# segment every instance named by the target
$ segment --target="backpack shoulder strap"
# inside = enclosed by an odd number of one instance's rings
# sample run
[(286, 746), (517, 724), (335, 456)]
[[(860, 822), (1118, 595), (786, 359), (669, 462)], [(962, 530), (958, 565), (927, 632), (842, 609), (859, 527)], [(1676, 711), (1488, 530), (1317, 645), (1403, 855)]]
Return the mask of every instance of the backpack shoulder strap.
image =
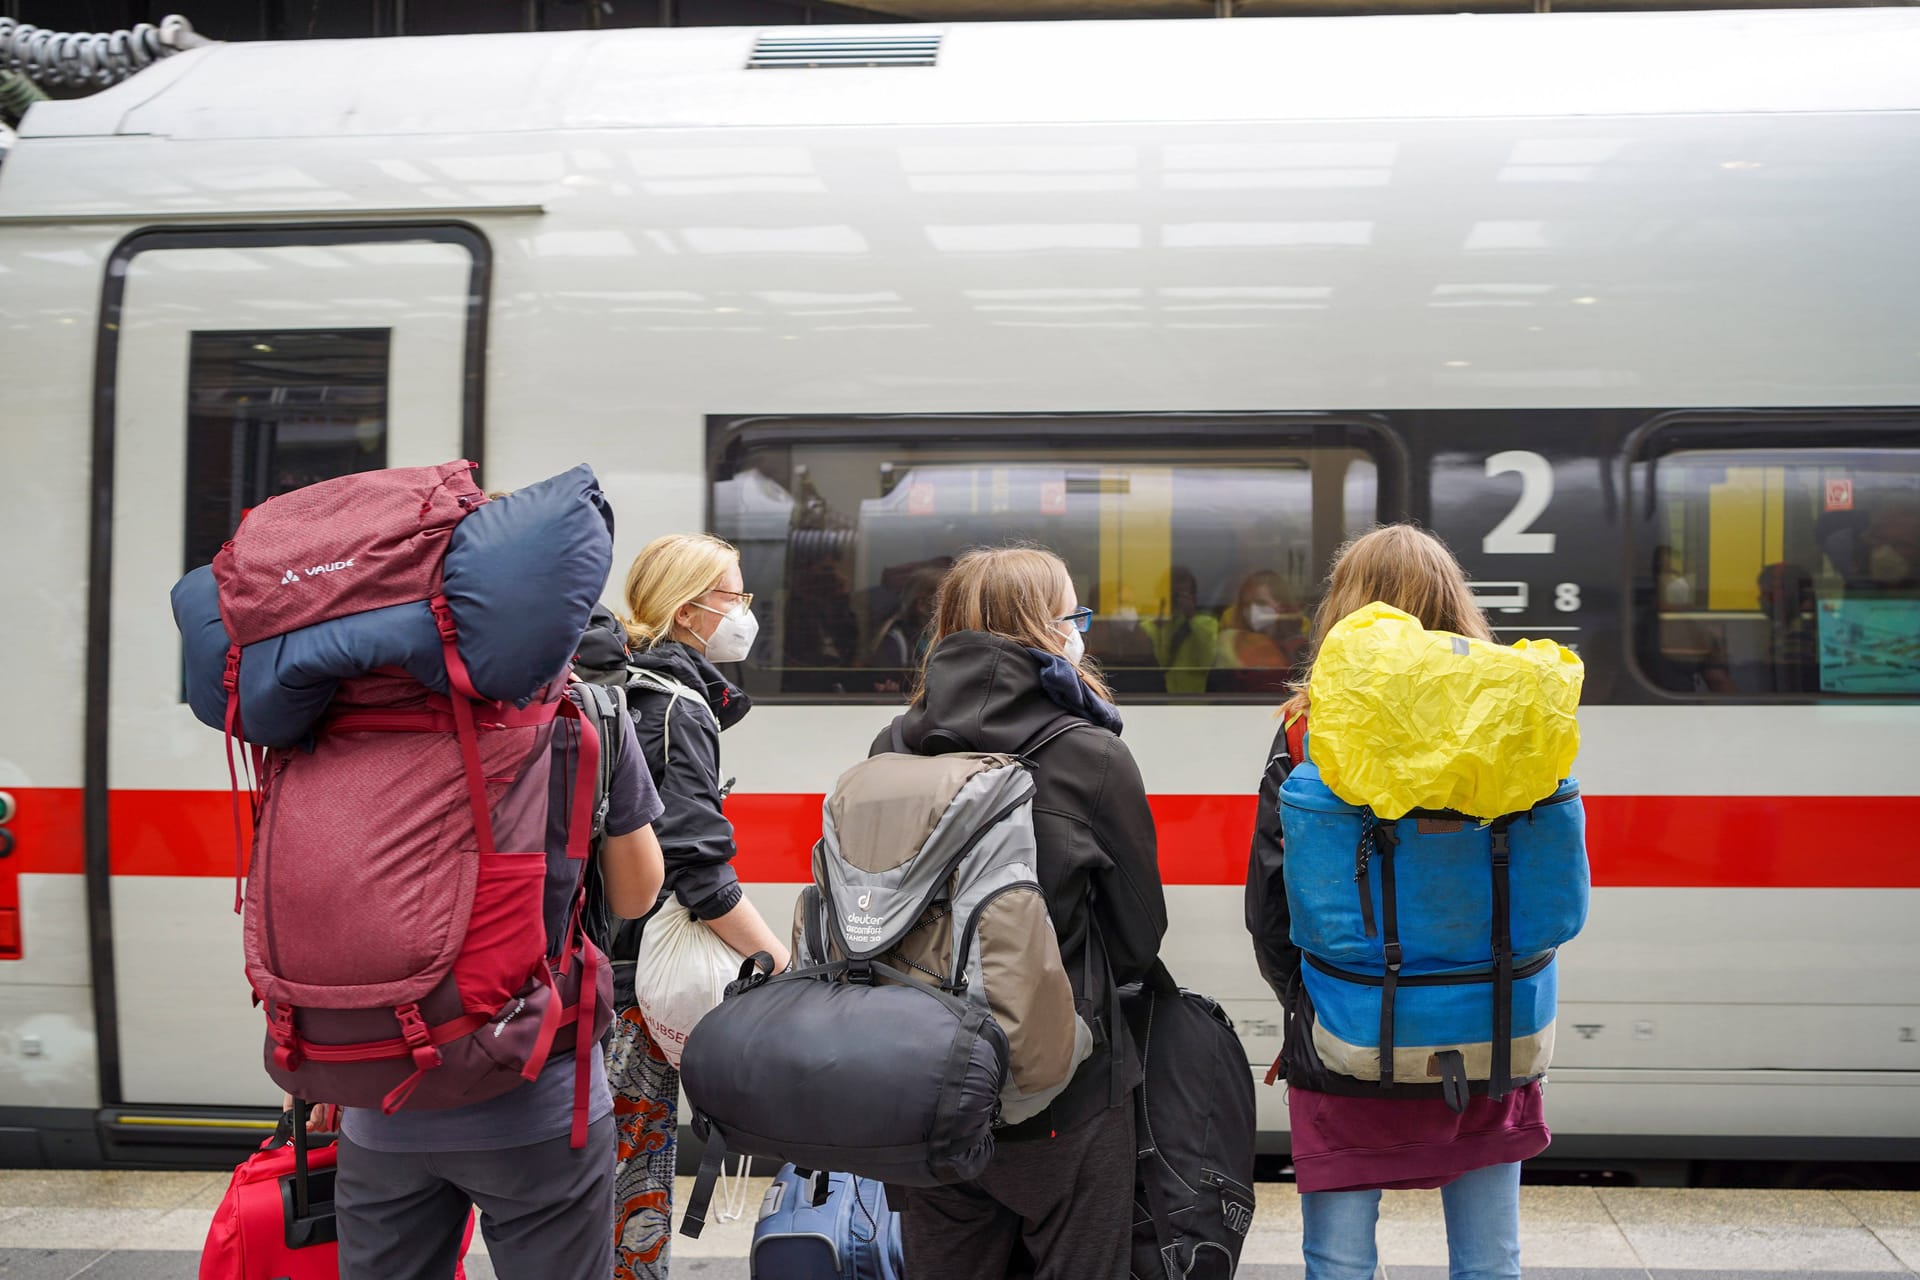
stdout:
[(825, 964), (830, 958), (821, 929), (822, 896), (818, 886), (809, 884), (803, 891), (802, 922), (804, 943), (808, 951), (811, 964)]
[(1090, 722), (1077, 715), (1065, 713), (1051, 721), (1045, 726), (1015, 754), (1030, 759), (1059, 738), (1080, 727), (1090, 726)]
[(629, 687), (643, 685), (666, 695), (668, 699), (667, 712), (663, 722), (663, 755), (665, 761), (671, 761), (671, 716), (674, 704), (684, 701), (694, 704), (718, 733), (719, 727), (717, 717), (704, 697), (676, 678), (651, 668), (630, 667)]
[(583, 708), (592, 719), (601, 744), (593, 822), (593, 833), (596, 838), (604, 834), (613, 778), (619, 767), (619, 755), (623, 739), (620, 722), (625, 708), (624, 689), (577, 680), (571, 687), (576, 690)]
[(889, 726), (890, 743), (892, 751), (899, 754), (912, 754), (906, 742), (903, 729), (904, 715), (894, 717)]
[(1300, 764), (1308, 762), (1307, 748), (1308, 716), (1304, 711), (1286, 723), (1286, 746), (1288, 757), (1289, 769)]

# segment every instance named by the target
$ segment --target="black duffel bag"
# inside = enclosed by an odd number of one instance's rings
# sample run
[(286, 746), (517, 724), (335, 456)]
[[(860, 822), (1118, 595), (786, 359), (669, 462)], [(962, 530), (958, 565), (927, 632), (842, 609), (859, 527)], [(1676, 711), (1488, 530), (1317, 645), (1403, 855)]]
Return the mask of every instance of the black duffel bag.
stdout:
[(688, 1039), (679, 1069), (706, 1152), (680, 1230), (692, 1238), (700, 1235), (720, 1163), (729, 1151), (908, 1186), (934, 1186), (973, 1179), (984, 1170), (994, 1150), (993, 1130), (1010, 1052), (1005, 1034), (983, 1006), (933, 987), (880, 963), (839, 961), (769, 977), (771, 957), (757, 952), (720, 1005), (698, 1022)]
[(1144, 983), (1120, 988), (1120, 1004), (1143, 1061), (1143, 1082), (1135, 1097), (1137, 1160), (1131, 1277), (1135, 1280), (1226, 1280), (1233, 1275), (1254, 1214), (1255, 1096), (1251, 1070), (1230, 1019), (1210, 997), (1180, 988), (1158, 960)]

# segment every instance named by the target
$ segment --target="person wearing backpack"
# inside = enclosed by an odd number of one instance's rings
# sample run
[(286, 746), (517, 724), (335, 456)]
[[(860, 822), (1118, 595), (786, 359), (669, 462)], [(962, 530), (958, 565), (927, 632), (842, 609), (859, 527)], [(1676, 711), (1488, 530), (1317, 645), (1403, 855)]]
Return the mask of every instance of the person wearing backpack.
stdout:
[[(1549, 1140), (1539, 1079), (1497, 1097), (1475, 1092), (1457, 1112), (1434, 1086), (1355, 1081), (1326, 1068), (1312, 1042), (1302, 974), (1302, 952), (1292, 944), (1280, 790), (1304, 752), (1309, 705), (1307, 673), (1300, 675), (1284, 708), (1260, 790), (1247, 884), (1246, 919), (1261, 972), (1282, 1002), (1286, 1017), (1283, 1056), (1296, 1183), (1302, 1199), (1303, 1245), (1307, 1280), (1371, 1280), (1377, 1264), (1375, 1233), (1381, 1189), (1441, 1189), (1453, 1280), (1519, 1280), (1518, 1223), (1520, 1162), (1543, 1151)], [(1454, 556), (1440, 539), (1409, 524), (1381, 527), (1350, 542), (1337, 557), (1313, 627), (1314, 661), (1334, 624), (1375, 601), (1403, 610), (1427, 629), (1492, 642), (1493, 635)]]
[[(665, 806), (656, 828), (665, 858), (665, 878), (657, 897), (618, 928), (614, 943), (616, 1017), (609, 1052), (622, 1131), (614, 1219), (623, 1280), (658, 1280), (668, 1274), (680, 1078), (635, 1005), (632, 964), (646, 943), (646, 927), (670, 898), (741, 956), (765, 950), (784, 969), (789, 951), (743, 893), (731, 863), (736, 851), (733, 827), (721, 810), (727, 788), (720, 771), (720, 734), (746, 716), (751, 699), (714, 666), (744, 660), (758, 631), (734, 547), (707, 534), (671, 534), (651, 541), (632, 562), (625, 581), (626, 696), (643, 758)], [(605, 664), (612, 637), (593, 636), (592, 652)]]
[(1092, 612), (1080, 607), (1065, 562), (1038, 547), (970, 551), (948, 572), (935, 598), (931, 643), (909, 711), (875, 740), (871, 751), (1032, 753), (1037, 872), (1079, 1014), (1093, 1030), (1093, 1051), (1047, 1108), (1028, 1120), (996, 1129), (993, 1158), (978, 1179), (946, 1186), (902, 1188), (900, 1199), (907, 1273), (917, 1280), (992, 1280), (1026, 1272), (1041, 1280), (1112, 1280), (1129, 1272), (1135, 1161), (1132, 1092), (1142, 1077), (1138, 1053), (1124, 1020), (1114, 1016), (1116, 987), (1145, 977), (1157, 959), (1167, 920), (1152, 817), (1138, 767), (1120, 737), (1121, 721), (1099, 676), (1083, 662), (1083, 636)]
[[(572, 1054), (553, 1056), (535, 1079), (489, 1101), (441, 1110), (400, 1110), (388, 1116), (376, 1108), (347, 1108), (342, 1114), (335, 1192), (341, 1280), (440, 1280), (451, 1272), (472, 1205), (480, 1205), (482, 1230), (495, 1271), (506, 1280), (603, 1280), (612, 1270), (612, 1240), (606, 1226), (613, 1207), (615, 1128), (604, 1060), (592, 1053), (585, 1146), (574, 1150), (569, 1139), (578, 1086)], [(612, 912), (645, 912), (657, 896), (665, 868), (653, 826), (663, 810), (642, 760), (631, 723), (623, 714), (617, 723), (623, 741), (604, 745), (617, 756), (605, 799), (606, 813), (591, 869)], [(571, 731), (555, 731), (549, 775), (548, 862), (565, 857), (579, 740)]]

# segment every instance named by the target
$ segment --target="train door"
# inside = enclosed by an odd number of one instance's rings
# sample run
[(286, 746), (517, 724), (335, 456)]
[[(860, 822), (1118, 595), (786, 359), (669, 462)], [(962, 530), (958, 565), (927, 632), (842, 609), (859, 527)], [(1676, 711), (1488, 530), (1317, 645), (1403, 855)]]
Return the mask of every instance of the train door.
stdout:
[(90, 832), (89, 870), (102, 1090), (110, 1148), (140, 1144), (142, 1132), (187, 1137), (195, 1120), (163, 1109), (270, 1103), (277, 1095), (261, 1069), (261, 1023), (248, 998), (234, 898), (235, 853), (221, 736), (196, 722), (182, 698), (181, 649), (169, 607), (169, 588), (185, 571), (211, 560), (247, 508), (276, 493), (346, 472), (480, 457), (481, 383), (489, 267), (485, 238), (465, 225), (155, 232), (130, 237), (112, 258), (104, 304), (95, 467), (109, 463), (110, 565), (95, 564), (93, 611), (96, 698), (90, 703), (88, 791), (106, 790), (105, 840)]

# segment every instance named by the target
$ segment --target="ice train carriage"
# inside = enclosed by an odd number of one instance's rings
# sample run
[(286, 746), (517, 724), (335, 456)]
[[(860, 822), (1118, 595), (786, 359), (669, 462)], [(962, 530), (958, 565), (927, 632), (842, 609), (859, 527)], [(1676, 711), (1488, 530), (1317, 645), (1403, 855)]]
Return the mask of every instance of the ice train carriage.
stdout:
[[(1920, 1152), (1920, 800), (1915, 508), (1920, 502), (1919, 14), (1887, 11), (1004, 25), (812, 31), (800, 60), (872, 63), (799, 69), (782, 33), (718, 30), (224, 46), (181, 55), (98, 97), (36, 107), (0, 171), (0, 365), (7, 467), (0, 784), (16, 804), (0, 889), (0, 1155), (19, 1161), (152, 1160), (231, 1140), (272, 1100), (241, 975), (220, 741), (187, 714), (165, 590), (265, 494), (345, 469), (476, 457), (495, 486), (592, 460), (620, 512), (620, 563), (656, 532), (707, 526), (740, 542), (766, 637), (742, 673), (760, 708), (726, 743), (743, 872), (770, 918), (785, 919), (829, 783), (886, 719), (911, 653), (916, 582), (968, 543), (1034, 537), (1070, 557), (1157, 809), (1176, 974), (1225, 1000), (1260, 1071), (1279, 1037), (1240, 922), (1246, 843), (1281, 670), (1251, 639), (1255, 603), (1285, 616), (1263, 634), (1290, 653), (1335, 545), (1376, 518), (1418, 517), (1461, 552), (1502, 632), (1576, 643), (1588, 662), (1583, 759), (1597, 889), (1589, 932), (1568, 951), (1552, 1108), (1560, 1155), (1908, 1159)], [(1285, 1146), (1281, 1091), (1260, 1091), (1266, 1142)]]

